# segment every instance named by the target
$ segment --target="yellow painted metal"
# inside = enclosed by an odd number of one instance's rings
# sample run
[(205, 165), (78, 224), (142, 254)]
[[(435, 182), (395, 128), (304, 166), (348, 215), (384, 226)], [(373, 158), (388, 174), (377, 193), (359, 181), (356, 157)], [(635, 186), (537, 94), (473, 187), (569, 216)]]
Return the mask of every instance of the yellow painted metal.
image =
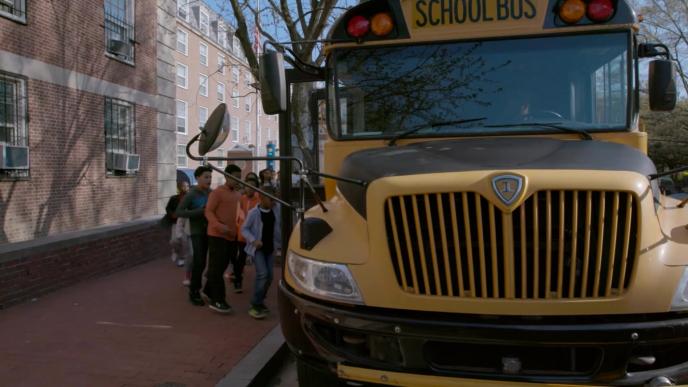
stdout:
[(490, 250), (492, 273), (492, 297), (500, 297), (500, 280), (498, 266), (498, 256), (496, 228), (495, 212), (494, 205), (489, 204), (488, 208), (489, 218), (490, 242)]
[(601, 277), (601, 270), (603, 254), (604, 240), (605, 212), (605, 204), (606, 196), (604, 192), (600, 192), (599, 207), (599, 213), (597, 227), (597, 250), (595, 264), (595, 274), (593, 286), (593, 297), (599, 297), (599, 288)]
[(442, 295), (442, 291), (441, 280), (438, 265), (438, 259), (436, 251), (435, 238), (435, 234), (433, 226), (434, 221), (432, 218), (431, 213), (430, 198), (428, 194), (425, 194), (424, 197), (425, 209), (426, 215), (427, 227), (429, 231), (429, 240), (432, 260), (433, 276), (435, 284), (435, 294)]
[(408, 286), (406, 281), (406, 277), (403, 260), (402, 259), (402, 252), (399, 240), (398, 230), (397, 223), (393, 209), (393, 197), (387, 200), (390, 217), (391, 224), (393, 224), (392, 230), (396, 253), (396, 259), (399, 266), (400, 274), (402, 282), (402, 286), (404, 290), (408, 290)]
[(540, 384), (520, 382), (471, 379), (464, 379), (439, 376), (414, 374), (370, 369), (356, 367), (338, 364), (337, 368), (338, 376), (343, 379), (360, 382), (369, 383), (374, 383), (392, 386), (425, 387), (497, 387), (502, 386), (507, 387), (535, 387), (539, 386), (543, 387), (547, 386), (552, 387), (574, 387), (574, 385), (556, 384)]
[[(447, 236), (444, 213), (445, 209), (441, 194), (437, 193), (436, 197), (438, 209), (440, 229), (442, 245), (442, 250), (445, 272), (445, 278), (447, 285), (449, 297), (454, 295), (453, 286), (451, 279), (451, 273), (449, 259), (449, 253), (447, 240)], [(460, 260), (458, 260), (459, 255), (456, 253), (457, 261), (457, 265), (459, 269), (458, 285), (460, 290), (460, 295), (463, 296), (463, 282), (461, 275)], [(458, 242), (458, 238), (456, 235), (453, 240), (455, 244)], [(455, 215), (452, 211), (452, 215), (455, 219)]]
[[(411, 242), (409, 226), (408, 218), (405, 204), (405, 200), (402, 196), (400, 199), (400, 204), (402, 216), (402, 222), (404, 229), (404, 233), (406, 244), (407, 254), (413, 254), (412, 242)], [(419, 294), (419, 285), (417, 279), (417, 275), (415, 265), (412, 260), (409, 266), (410, 266), (413, 285), (413, 290), (415, 294)]]
[(504, 257), (505, 298), (514, 300), (516, 292), (515, 275), (514, 241), (515, 237), (513, 234), (513, 217), (512, 213), (502, 213), (502, 246)]
[[(536, 191), (533, 195), (533, 216), (534, 222), (533, 233), (533, 246), (539, 246), (539, 205), (538, 194)], [(533, 265), (533, 276), (534, 280), (533, 287), (534, 291), (533, 298), (535, 299), (539, 299), (539, 248), (534, 248)]]
[(587, 190), (586, 197), (586, 207), (584, 231), (584, 242), (583, 261), (582, 288), (581, 297), (585, 298), (587, 295), (589, 264), (591, 238), (592, 218), (592, 192)]
[(462, 199), (463, 219), (464, 223), (466, 240), (465, 240), (467, 248), (468, 273), (471, 296), (476, 298), (477, 294), (477, 291), (475, 283), (475, 273), (473, 259), (473, 249), (471, 233), (469, 213), (468, 210), (468, 196), (467, 192), (461, 192)]
[(568, 297), (572, 299), (575, 295), (575, 277), (577, 268), (577, 264), (578, 224), (578, 199), (579, 191), (573, 191), (572, 212), (572, 221), (571, 250), (569, 280), (569, 292)]
[(557, 278), (557, 298), (562, 298), (563, 292), (564, 259), (565, 233), (564, 234), (565, 226), (565, 204), (564, 191), (559, 191), (559, 230), (558, 239), (559, 243), (558, 248), (558, 255)]
[(622, 259), (620, 272), (622, 276), (620, 280), (620, 286), (619, 284), (620, 293), (624, 288), (624, 280), (626, 275), (627, 263), (627, 259), (629, 250), (631, 231), (631, 227), (632, 219), (635, 215), (633, 211), (633, 207), (631, 201), (633, 197), (631, 193), (627, 193), (627, 199), (625, 211), (625, 217), (624, 234), (622, 254), (621, 259)]
[[(427, 268), (427, 262), (425, 254), (424, 238), (421, 230), (420, 219), (418, 207), (418, 197), (414, 195), (415, 196), (411, 197), (415, 226), (417, 241), (419, 248), (420, 265), (422, 272), (424, 288), (424, 293), (426, 294), (430, 293), (429, 288), (429, 278)], [(409, 255), (412, 257), (414, 252), (409, 251)]]
[(527, 264), (528, 258), (526, 254), (527, 231), (526, 230), (526, 207), (521, 205), (520, 210), (520, 229), (521, 233), (520, 237), (521, 249), (520, 255), (521, 263), (521, 298), (528, 298), (527, 291)]
[(614, 191), (612, 205), (611, 225), (610, 246), (609, 252), (607, 256), (608, 264), (605, 291), (605, 296), (610, 297), (613, 278), (616, 252), (616, 243), (618, 227), (619, 198), (619, 193)]
[(551, 191), (547, 190), (545, 196), (546, 194), (546, 252), (545, 271), (546, 269), (545, 278), (545, 298), (550, 298), (551, 288), (551, 277), (552, 255), (552, 208)]
[(481, 298), (487, 298), (486, 262), (483, 229), (483, 222), (481, 200), (480, 194), (476, 193), (474, 195), (475, 200), (476, 220), (478, 243), (480, 269), (481, 287)]
[[(646, 177), (638, 173), (617, 171), (537, 170), (513, 169), (501, 173), (517, 173), (529, 179), (524, 194), (529, 206), (535, 202), (536, 191), (541, 203), (537, 214), (543, 219), (539, 227), (541, 249), (538, 261), (544, 262), (544, 191), (571, 190), (574, 186), (579, 192), (580, 224), (578, 260), (584, 260), (576, 266), (585, 266), (585, 239), (588, 239), (588, 290), (586, 296), (579, 290), (583, 285), (576, 283), (576, 298), (524, 299), (513, 300), (475, 297), (480, 293), (470, 291), (468, 262), (475, 261), (474, 275), (478, 276), (478, 245), (467, 250), (467, 239), (476, 242), (475, 213), (473, 209), (474, 197), (477, 192), (488, 202), (497, 203), (489, 179), (500, 171), (480, 171), (437, 173), (408, 176), (391, 176), (376, 180), (368, 186), (366, 219), (362, 217), (338, 194), (326, 202), (329, 212), (324, 212), (316, 207), (305, 214), (325, 219), (335, 230), (311, 250), (300, 249), (298, 226), (292, 233), (289, 248), (306, 257), (322, 261), (348, 264), (366, 305), (391, 309), (493, 315), (520, 315), (524, 316), (662, 313), (669, 311), (672, 298), (684, 267), (688, 262), (688, 232), (685, 228), (688, 209), (675, 207), (679, 201), (661, 196), (657, 211)], [(413, 224), (410, 197), (428, 193), (454, 193), (456, 221), (462, 254), (465, 295), (461, 298), (454, 287), (454, 297), (415, 294), (410, 278), (407, 291), (395, 278), (393, 249), (392, 235), (388, 236), (385, 227), (386, 199), (404, 195), (409, 220), (404, 220), (400, 208), (395, 208), (401, 250), (412, 251), (402, 240), (404, 233), (404, 224)], [(598, 230), (598, 192), (616, 192), (634, 197), (630, 216), (636, 220), (631, 231), (634, 242), (627, 247), (626, 287), (622, 293), (612, 292), (611, 296), (594, 297), (590, 294), (595, 270), (596, 240), (590, 235)], [(527, 208), (527, 240), (534, 240), (535, 229), (530, 219), (535, 209)], [(529, 250), (528, 277), (534, 272), (534, 254), (538, 249)], [(298, 292), (302, 292), (286, 270), (283, 279)], [(539, 292), (542, 298), (545, 264), (541, 262)], [(618, 238), (623, 237), (627, 225), (619, 219)], [(466, 224), (473, 228), (469, 239), (464, 231)], [(420, 267), (418, 275), (409, 275), (410, 269), (406, 261), (407, 277), (420, 278)], [(468, 261), (467, 253), (475, 250), (475, 257)], [(588, 203), (593, 198), (595, 202), (589, 215)], [(453, 235), (447, 220), (447, 238)], [(534, 291), (535, 284), (528, 283), (528, 292)], [(627, 204), (620, 200), (621, 213)], [(466, 211), (462, 211), (463, 203), (467, 203)], [(613, 202), (609, 193), (608, 206)], [(468, 198), (461, 203), (463, 194)], [(623, 249), (619, 243), (617, 253)], [(573, 223), (567, 220), (567, 227)]]

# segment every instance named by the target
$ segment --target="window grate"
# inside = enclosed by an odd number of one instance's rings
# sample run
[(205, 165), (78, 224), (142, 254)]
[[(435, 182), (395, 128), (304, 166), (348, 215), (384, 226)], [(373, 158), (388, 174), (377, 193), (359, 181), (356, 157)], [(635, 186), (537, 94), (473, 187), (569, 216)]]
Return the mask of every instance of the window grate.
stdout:
[[(128, 102), (108, 97), (105, 97), (105, 125), (106, 159), (112, 154), (136, 154), (134, 116), (134, 106)], [(108, 174), (119, 175), (134, 174), (134, 172), (128, 172), (116, 170), (111, 166), (107, 166), (107, 160), (106, 165)]]
[(106, 51), (125, 61), (130, 62), (134, 62), (134, 27), (132, 23), (133, 19), (133, 13), (131, 0), (105, 0), (105, 27)]
[[(25, 80), (21, 78), (16, 77), (0, 72), (0, 142), (16, 146), (29, 146), (27, 123), (27, 98)], [(0, 170), (0, 178), (22, 178), (29, 177), (29, 170)]]

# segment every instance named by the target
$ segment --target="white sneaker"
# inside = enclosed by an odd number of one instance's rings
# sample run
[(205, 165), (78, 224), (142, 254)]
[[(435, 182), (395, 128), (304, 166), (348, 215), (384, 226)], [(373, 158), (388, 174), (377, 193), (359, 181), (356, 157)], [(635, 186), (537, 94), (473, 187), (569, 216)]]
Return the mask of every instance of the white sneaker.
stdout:
[(176, 261), (176, 265), (179, 267), (183, 267), (185, 265), (185, 261), (184, 259), (180, 259)]
[(183, 286), (187, 286), (186, 287), (190, 286), (190, 280), (188, 279), (184, 279), (182, 282)]

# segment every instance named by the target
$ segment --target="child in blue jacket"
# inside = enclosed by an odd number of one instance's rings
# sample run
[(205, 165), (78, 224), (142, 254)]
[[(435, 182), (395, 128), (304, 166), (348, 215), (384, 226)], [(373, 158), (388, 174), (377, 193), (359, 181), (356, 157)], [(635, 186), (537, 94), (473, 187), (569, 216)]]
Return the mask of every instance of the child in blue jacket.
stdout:
[[(281, 221), (279, 205), (266, 195), (261, 195), (260, 204), (249, 211), (246, 219), (241, 228), (241, 232), (246, 241), (245, 250), (248, 256), (253, 256), (254, 265), (256, 273), (254, 288), (249, 315), (256, 319), (261, 319), (267, 316), (268, 310), (264, 304), (264, 300), (273, 278), (273, 268), (276, 251), (281, 250)], [(261, 190), (274, 195), (276, 190), (271, 186), (262, 186)]]

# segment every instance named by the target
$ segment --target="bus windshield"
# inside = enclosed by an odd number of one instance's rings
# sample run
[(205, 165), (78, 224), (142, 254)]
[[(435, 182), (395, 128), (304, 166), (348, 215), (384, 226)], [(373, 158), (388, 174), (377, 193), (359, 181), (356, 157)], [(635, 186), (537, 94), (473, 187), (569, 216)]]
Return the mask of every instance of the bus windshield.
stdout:
[(513, 39), (335, 50), (330, 60), (329, 111), (334, 137), (339, 139), (390, 138), (408, 131), (410, 136), (439, 136), (514, 133), (560, 132), (544, 124), (594, 131), (622, 130), (628, 127), (631, 69), (628, 31), (601, 34)]

